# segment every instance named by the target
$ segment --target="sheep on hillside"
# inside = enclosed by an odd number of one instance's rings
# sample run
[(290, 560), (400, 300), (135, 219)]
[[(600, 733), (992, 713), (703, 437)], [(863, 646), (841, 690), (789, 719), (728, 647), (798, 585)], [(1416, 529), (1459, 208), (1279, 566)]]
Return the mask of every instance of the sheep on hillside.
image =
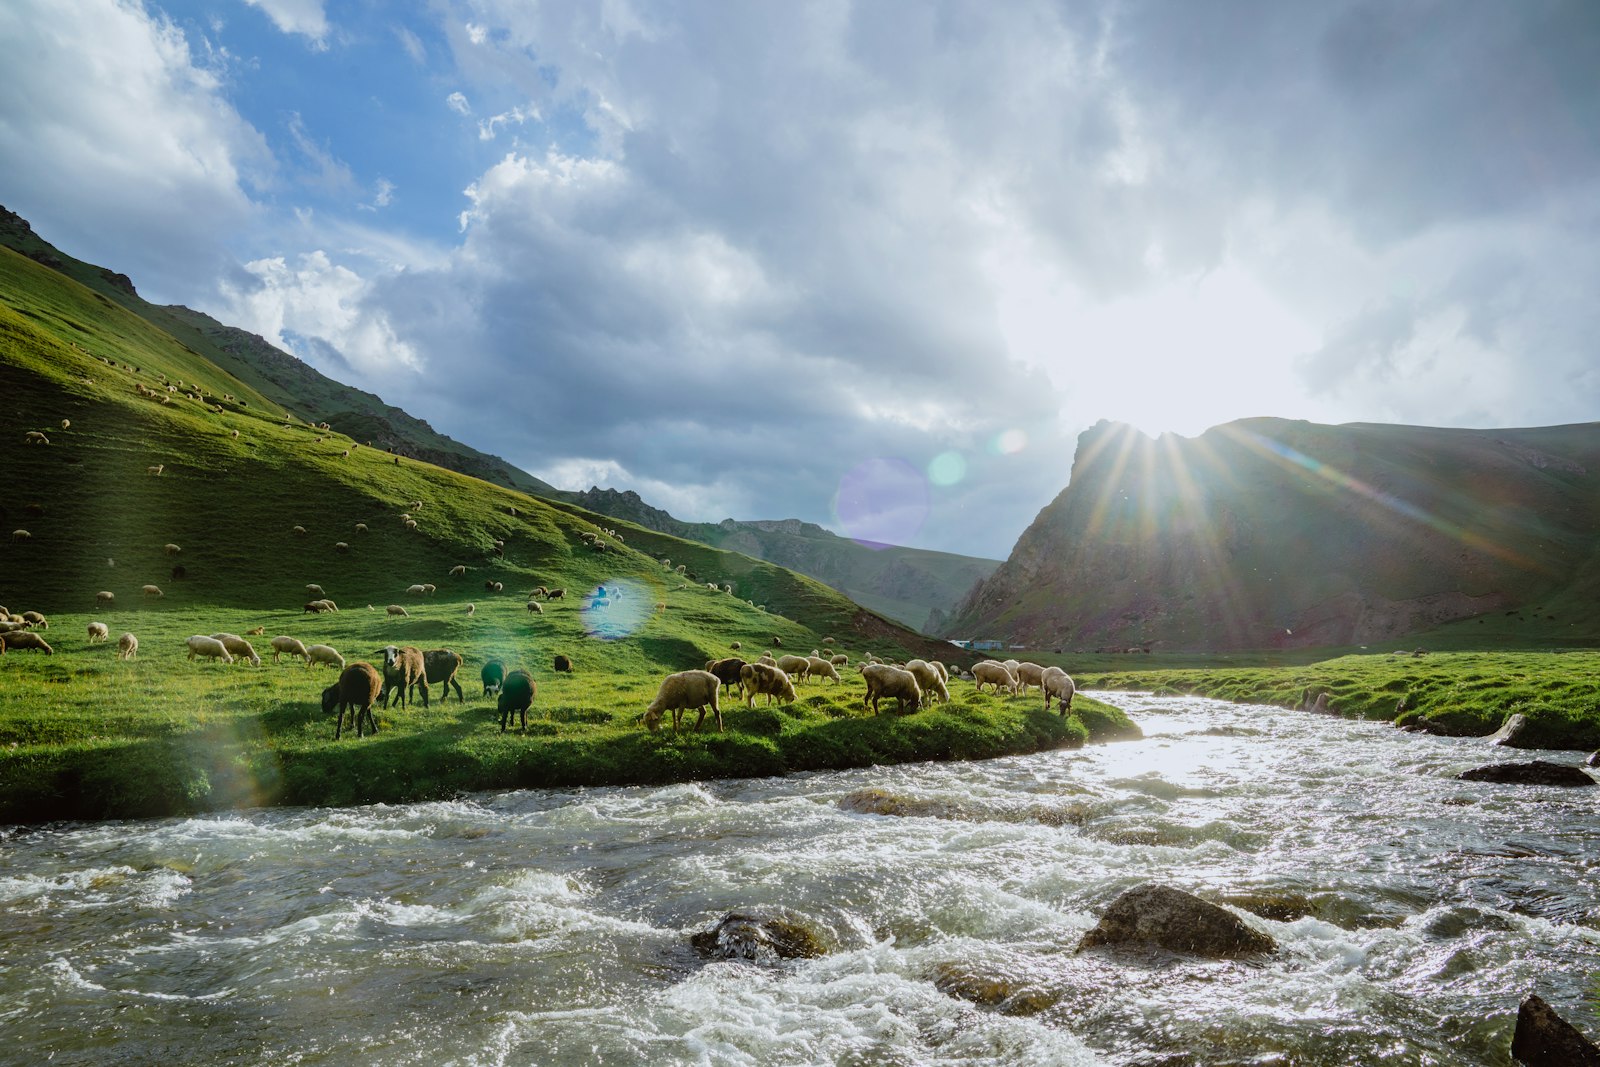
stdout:
[(95, 621), (87, 624), (87, 641), (92, 644), (108, 640), (109, 636), (109, 629), (107, 625), (101, 622)]
[(773, 665), (758, 662), (745, 664), (740, 673), (740, 680), (748, 707), (754, 707), (754, 696), (767, 694), (769, 706), (775, 697), (782, 703), (793, 703), (797, 698), (797, 694), (787, 674)]
[(34, 629), (40, 629), (47, 630), (49, 627), (48, 619), (39, 612), (32, 610), (26, 610), (21, 615), (22, 620)]
[(362, 522), (357, 522), (354, 527), (355, 533), (360, 535), (364, 535), (368, 533), (369, 529), (366, 523)]
[(848, 666), (848, 655), (841, 653), (828, 657), (830, 664), (836, 667)]
[(163, 546), (163, 553), (169, 557), (180, 554), (182, 550), (180, 546), (174, 543), (168, 543)]
[(303, 613), (319, 614), (330, 612), (334, 610), (330, 601), (323, 599), (318, 599), (306, 603), (303, 609)]
[(211, 635), (216, 640), (221, 642), (235, 661), (247, 661), (258, 668), (261, 664), (260, 658), (256, 653), (250, 643), (240, 636), (230, 633), (219, 633)]
[(1004, 664), (993, 660), (984, 660), (973, 666), (972, 673), (976, 688), (980, 693), (985, 684), (992, 685), (997, 694), (1003, 685), (1007, 691), (1013, 694), (1017, 692), (1017, 682), (1015, 677)]
[(61, 428), (64, 430), (70, 429), (71, 424), (69, 419), (61, 419)]
[(324, 644), (314, 644), (306, 647), (306, 666), (308, 670), (314, 665), (326, 664), (334, 666), (341, 670), (345, 667), (344, 657), (332, 647)]
[(308, 531), (304, 526), (297, 525), (291, 528), (294, 535), (303, 537), (308, 535)]
[(464, 698), (457, 675), (464, 661), (461, 655), (449, 649), (442, 648), (425, 651), (423, 655), (424, 671), (424, 679), (428, 685), (442, 685), (443, 691), (442, 700), (447, 701), (453, 687), (460, 703), (464, 703)]
[(349, 551), (349, 545), (345, 542), (341, 541), (335, 543), (334, 548), (337, 552), (346, 553)]
[(263, 636), (265, 633), (265, 627), (260, 625), (257, 626), (246, 631), (246, 636)]
[(164, 593), (158, 586), (151, 584), (142, 585), (142, 595), (148, 598), (160, 598), (164, 597)]
[(386, 614), (390, 616), (395, 616), (408, 617), (408, 612), (403, 606), (396, 604), (391, 604), (386, 607)]
[(941, 678), (937, 670), (929, 662), (919, 659), (912, 659), (905, 664), (905, 669), (914, 675), (926, 701), (930, 705), (936, 697), (941, 703), (950, 703), (950, 696), (946, 684)]
[(319, 584), (313, 583), (308, 583), (305, 587), (307, 593), (316, 598), (326, 598), (325, 590)]
[(841, 680), (834, 666), (829, 659), (818, 657), (808, 657), (808, 668), (806, 678), (828, 678), (837, 683)]
[(96, 602), (98, 606), (110, 606), (114, 604), (115, 600), (115, 594), (110, 591), (99, 591), (96, 595)]
[(689, 670), (670, 675), (663, 680), (653, 701), (648, 705), (643, 717), (644, 726), (652, 732), (659, 731), (662, 714), (671, 711), (674, 734), (680, 730), (683, 711), (698, 710), (699, 714), (694, 730), (698, 733), (704, 722), (708, 705), (713, 714), (720, 733), (724, 730), (723, 720), (718, 701), (718, 693), (722, 683), (717, 675), (705, 670)]
[(53, 655), (53, 648), (38, 634), (25, 630), (18, 630), (0, 634), (0, 644), (7, 650), (15, 649), (43, 651), (47, 655)]
[(564, 599), (566, 590), (563, 588), (549, 590), (546, 596), (546, 601)]
[(12, 536), (13, 543), (21, 543), (31, 539), (31, 534), (28, 530), (19, 528), (13, 531)]
[(804, 681), (810, 664), (809, 657), (789, 655), (785, 655), (778, 658), (776, 664), (778, 668), (793, 678)]
[(406, 588), (405, 593), (409, 595), (419, 596), (424, 595), (425, 591), (424, 585), (420, 584), (413, 584)]
[(1037, 664), (1030, 662), (1023, 662), (1015, 669), (1020, 693), (1025, 694), (1030, 686), (1035, 687), (1042, 687), (1041, 677), (1045, 668)]
[(862, 704), (865, 711), (869, 708), (875, 716), (879, 711), (879, 700), (892, 697), (898, 701), (899, 710), (906, 711), (908, 704), (913, 711), (922, 704), (922, 693), (915, 675), (908, 671), (883, 664), (865, 664), (860, 669), (868, 687)]
[(526, 609), (530, 613), (543, 615), (543, 608), (537, 601), (529, 600), (526, 605)]
[(559, 673), (573, 673), (574, 667), (572, 660), (567, 656), (563, 654), (556, 654), (553, 663), (553, 669)]
[(1044, 710), (1048, 712), (1052, 696), (1057, 698), (1060, 715), (1064, 716), (1069, 712), (1075, 693), (1075, 684), (1072, 678), (1061, 668), (1056, 665), (1043, 669), (1040, 686), (1044, 696)]
[(158, 464), (156, 465), (148, 466), (146, 472), (148, 476), (161, 476), (164, 471), (164, 464)]
[(272, 638), (270, 644), (273, 650), (273, 663), (280, 663), (282, 655), (298, 656), (305, 660), (308, 666), (310, 661), (308, 651), (305, 645), (299, 640), (290, 636), (280, 636)]
[(383, 657), (384, 690), (382, 697), (386, 709), (397, 694), (402, 706), (409, 706), (410, 700), (409, 691), (414, 686), (420, 687), (425, 708), (429, 706), (429, 687), (425, 674), (425, 667), (422, 652), (412, 646), (389, 646), (382, 648), (377, 654)]
[(134, 634), (128, 632), (121, 635), (118, 642), (117, 659), (122, 660), (130, 660), (136, 658), (138, 647), (138, 639)]
[(725, 658), (707, 661), (704, 670), (713, 674), (719, 679), (725, 689), (730, 690), (736, 687), (741, 687), (741, 673), (746, 661), (736, 657)]
[(336, 683), (324, 689), (322, 693), (322, 706), (324, 714), (337, 711), (336, 740), (341, 738), (346, 709), (352, 710), (352, 723), (359, 739), (363, 735), (363, 725), (370, 725), (372, 733), (377, 733), (377, 725), (371, 707), (378, 699), (383, 686), (383, 679), (372, 665), (365, 662), (358, 662), (344, 669)]
[(480, 671), (480, 678), (483, 686), (482, 695), (487, 696), (491, 691), (497, 693), (501, 690), (505, 675), (505, 667), (499, 660), (490, 660), (484, 664)]
[(437, 587), (431, 583), (425, 583), (422, 588), (424, 596), (433, 596)]
[(221, 641), (212, 637), (203, 635), (196, 635), (188, 638), (186, 642), (188, 649), (188, 659), (202, 658), (219, 659), (226, 664), (234, 663), (233, 657)]
[(29, 431), (25, 434), (24, 441), (25, 445), (49, 445), (49, 439), (45, 434), (39, 431)]
[(475, 604), (469, 602), (466, 606), (466, 615), (470, 617), (475, 615), (476, 609)]
[(730, 649), (735, 651), (742, 650), (742, 642), (738, 641), (730, 642)]
[(506, 676), (499, 693), (497, 703), (497, 709), (500, 715), (501, 733), (505, 732), (508, 723), (520, 713), (521, 728), (526, 732), (527, 726), (527, 711), (537, 693), (537, 687), (530, 674), (524, 669), (516, 669)]
[(466, 567), (463, 565), (456, 565), (450, 569), (449, 576), (454, 577), (460, 577), (466, 575)]

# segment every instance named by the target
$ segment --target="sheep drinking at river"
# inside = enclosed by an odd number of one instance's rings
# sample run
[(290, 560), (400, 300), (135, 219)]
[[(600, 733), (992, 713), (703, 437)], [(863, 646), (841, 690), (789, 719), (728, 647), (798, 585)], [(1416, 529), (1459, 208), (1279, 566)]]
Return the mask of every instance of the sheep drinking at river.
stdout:
[(1043, 669), (1040, 686), (1044, 696), (1044, 710), (1048, 712), (1052, 696), (1057, 698), (1060, 714), (1064, 717), (1070, 709), (1075, 693), (1075, 683), (1062, 668), (1054, 666)]
[(679, 732), (683, 711), (698, 710), (699, 714), (694, 730), (698, 733), (704, 722), (708, 705), (714, 716), (719, 733), (724, 729), (723, 720), (718, 701), (718, 693), (722, 683), (717, 675), (705, 670), (690, 670), (670, 675), (662, 681), (655, 698), (647, 707), (642, 721), (651, 732), (659, 731), (662, 714), (671, 711), (674, 733)]
[(372, 734), (377, 732), (377, 725), (371, 707), (378, 699), (383, 687), (383, 679), (372, 665), (365, 662), (357, 662), (344, 669), (336, 683), (322, 690), (322, 706), (324, 714), (337, 710), (338, 716), (335, 738), (340, 740), (346, 708), (353, 710), (352, 720), (358, 739), (363, 735), (363, 725), (370, 725)]
[(530, 674), (524, 669), (516, 669), (506, 676), (497, 699), (497, 709), (500, 715), (500, 727), (503, 734), (506, 730), (508, 723), (520, 713), (521, 728), (525, 733), (527, 728), (527, 711), (537, 693), (537, 687)]
[(863, 704), (864, 711), (870, 708), (874, 715), (879, 714), (879, 701), (886, 698), (895, 698), (899, 703), (899, 710), (906, 711), (908, 703), (913, 711), (921, 705), (922, 693), (915, 675), (908, 671), (883, 664), (866, 664), (861, 667), (861, 672), (867, 683), (867, 689)]

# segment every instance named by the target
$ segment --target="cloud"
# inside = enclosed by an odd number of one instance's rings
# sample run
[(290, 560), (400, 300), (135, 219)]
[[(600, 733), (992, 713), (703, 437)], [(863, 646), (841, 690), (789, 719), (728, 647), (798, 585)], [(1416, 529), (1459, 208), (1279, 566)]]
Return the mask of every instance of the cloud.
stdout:
[(286, 126), (292, 142), (306, 165), (303, 180), (328, 192), (346, 192), (354, 190), (357, 184), (350, 167), (334, 156), (329, 148), (313, 139), (306, 129), (301, 113), (296, 112), (289, 115)]
[(458, 114), (465, 116), (471, 114), (472, 109), (465, 95), (458, 91), (453, 91), (446, 99), (447, 106)]
[(312, 46), (320, 50), (327, 47), (326, 40), (330, 31), (322, 0), (245, 0), (246, 3), (263, 11), (282, 33), (305, 36)]
[(426, 47), (416, 33), (406, 26), (400, 25), (394, 25), (393, 31), (402, 48), (413, 61), (419, 65), (425, 65), (428, 57)]

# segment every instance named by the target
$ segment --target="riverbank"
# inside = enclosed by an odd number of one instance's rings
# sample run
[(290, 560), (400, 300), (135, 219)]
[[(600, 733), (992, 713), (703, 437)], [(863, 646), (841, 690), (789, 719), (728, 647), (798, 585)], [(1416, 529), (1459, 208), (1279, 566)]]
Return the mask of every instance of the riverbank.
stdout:
[(1527, 747), (1591, 751), (1600, 748), (1600, 652), (1481, 652), (1349, 655), (1309, 664), (1245, 667), (1232, 664), (1214, 668), (1172, 668), (1147, 660), (1136, 667), (1075, 674), (1081, 688), (1149, 691), (1159, 694), (1191, 694), (1244, 703), (1268, 704), (1288, 708), (1311, 708), (1325, 694), (1327, 711), (1350, 718), (1386, 720), (1447, 736), (1481, 736), (1495, 733), (1510, 715), (1520, 713), (1529, 721), (1522, 743)]

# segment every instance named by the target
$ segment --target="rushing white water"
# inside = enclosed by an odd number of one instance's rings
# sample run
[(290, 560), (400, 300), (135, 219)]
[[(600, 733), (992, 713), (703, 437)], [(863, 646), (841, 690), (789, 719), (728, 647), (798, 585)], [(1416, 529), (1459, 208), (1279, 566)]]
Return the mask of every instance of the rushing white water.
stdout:
[[(1507, 755), (1475, 741), (1407, 735), (1383, 726), (1197, 699), (1097, 694), (1128, 709), (1146, 740), (973, 764), (934, 764), (674, 787), (507, 793), (399, 807), (251, 812), (196, 819), (0, 830), (0, 1063), (111, 1064), (1143, 1064), (1505, 1064), (1517, 1001), (1533, 989), (1590, 1032), (1600, 965), (1600, 791), (1459, 783), (1454, 773)], [(1151, 879), (1280, 917), (1248, 919), (1280, 942), (1275, 955), (1240, 962), (1074, 949), (1116, 893)], [(831, 949), (823, 958), (780, 962), (705, 961), (687, 941), (729, 911), (782, 906), (809, 923)], [(997, 983), (1014, 997), (995, 1007), (959, 998), (949, 976)], [(861, 790), (882, 790), (907, 817), (859, 813)]]

